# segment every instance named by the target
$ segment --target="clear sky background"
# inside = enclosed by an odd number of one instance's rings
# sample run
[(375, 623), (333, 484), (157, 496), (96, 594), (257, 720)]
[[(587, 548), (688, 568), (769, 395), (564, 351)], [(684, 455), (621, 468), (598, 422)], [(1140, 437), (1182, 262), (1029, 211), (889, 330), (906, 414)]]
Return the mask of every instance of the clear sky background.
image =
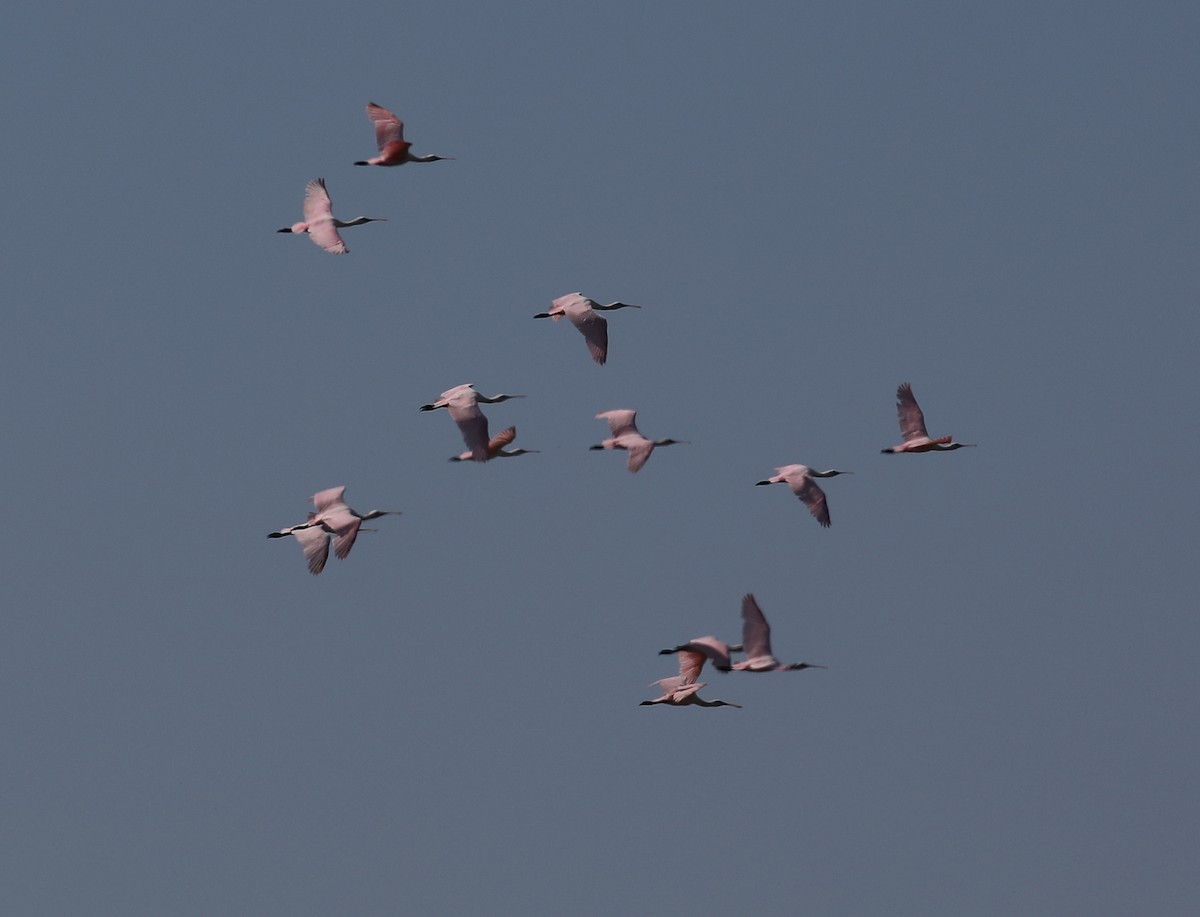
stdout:
[[(0, 380), (8, 502), (0, 631), (3, 909), (25, 915), (736, 915), (1193, 915), (1198, 906), (1197, 456), (1198, 39), (1195, 3), (615, 3), (28, 4), (11, 10), (0, 34), (5, 202)], [(705, 672), (706, 694), (745, 709), (638, 707), (676, 664), (656, 650), (702, 633), (737, 639), (741, 596), (752, 590), (768, 614), (778, 656), (830, 668), (768, 676)], [(314, 579), (295, 544), (264, 535), (305, 518), (309, 494), (342, 483), (354, 508), (400, 509)], [(484, 409), (539, 454), (481, 465), (447, 463), (463, 445), (449, 417), (416, 408), (459, 382), (529, 397)], [(644, 306), (610, 315), (610, 364), (593, 366), (576, 330), (530, 317), (570, 290)], [(275, 229), (298, 220), (306, 181), (326, 177), (337, 215), (389, 218), (343, 233), (352, 254), (337, 258)], [(932, 430), (980, 446), (944, 455), (881, 456), (898, 438), (893, 392), (911, 380)], [(621, 455), (586, 451), (607, 433), (596, 412), (628, 406), (647, 436), (685, 438), (630, 476)], [(398, 111), (415, 150), (457, 160), (385, 170), (350, 165), (375, 152), (367, 101)], [(784, 487), (755, 488), (778, 464), (852, 469), (825, 483), (834, 527), (823, 531)]]

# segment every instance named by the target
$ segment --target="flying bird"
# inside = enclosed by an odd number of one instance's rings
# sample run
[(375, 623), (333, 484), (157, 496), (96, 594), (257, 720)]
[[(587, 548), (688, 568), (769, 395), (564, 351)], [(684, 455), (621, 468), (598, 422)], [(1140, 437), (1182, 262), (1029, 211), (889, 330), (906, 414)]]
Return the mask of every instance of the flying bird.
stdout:
[(391, 514), (400, 515), (400, 511), (386, 511), (375, 509), (365, 514), (361, 514), (349, 507), (344, 500), (345, 485), (318, 492), (311, 498), (316, 508), (316, 518), (334, 532), (333, 545), (335, 556), (340, 560), (347, 557), (357, 537), (362, 522)]
[(766, 672), (804, 669), (812, 667), (825, 668), (825, 666), (802, 662), (783, 665), (772, 653), (770, 638), (770, 628), (753, 595), (748, 593), (742, 600), (743, 635), (743, 646), (746, 659), (732, 665), (734, 671)]
[(445, 407), (459, 428), (471, 459), (478, 462), (486, 462), (490, 457), (488, 453), (489, 439), (487, 419), (478, 406), (478, 402), (491, 404), (526, 396), (517, 394), (500, 394), (489, 397), (476, 392), (473, 384), (462, 384), (442, 393), (437, 401), (420, 406), (419, 411), (430, 411)]
[[(516, 434), (516, 429), (514, 425), (497, 434), (488, 441), (487, 448), (487, 456), (488, 460), (500, 457), (512, 457), (528, 453), (535, 453), (540, 450), (520, 448), (509, 450), (503, 448), (514, 441)], [(458, 455), (450, 457), (450, 462), (474, 461), (472, 451), (464, 451)]]
[(344, 222), (332, 216), (331, 201), (323, 178), (318, 178), (307, 183), (303, 208), (304, 220), (276, 231), (282, 233), (308, 233), (312, 241), (330, 253), (343, 254), (349, 251), (336, 229), (387, 219), (361, 216), (349, 222)]
[(435, 155), (415, 156), (410, 153), (411, 144), (405, 141), (403, 133), (404, 127), (403, 123), (394, 113), (372, 102), (366, 106), (367, 116), (374, 125), (377, 143), (380, 155), (364, 161), (354, 162), (355, 166), (399, 166), (409, 162), (432, 162), (453, 158)]
[(972, 447), (976, 444), (970, 444), (953, 442), (953, 436), (948, 436), (932, 439), (928, 435), (923, 414), (914, 396), (911, 385), (907, 382), (900, 385), (897, 390), (897, 408), (900, 430), (904, 440), (902, 444), (881, 450), (884, 454), (919, 453), (933, 451), (951, 451), (965, 447)]
[(830, 527), (831, 521), (824, 492), (812, 479), (816, 477), (827, 477), (853, 473), (834, 469), (823, 471), (817, 471), (801, 464), (794, 464), (776, 468), (777, 474), (765, 480), (758, 481), (755, 485), (767, 485), (777, 483), (787, 483), (792, 491), (808, 508), (813, 517), (824, 527)]
[(655, 447), (688, 442), (672, 439), (651, 440), (643, 436), (635, 426), (636, 410), (620, 409), (603, 412), (596, 415), (596, 419), (605, 419), (609, 424), (612, 436), (590, 447), (593, 450), (626, 450), (628, 454), (627, 466), (629, 471), (635, 473), (643, 467)]
[(303, 549), (311, 574), (319, 574), (323, 569), (328, 558), (330, 535), (332, 539), (334, 552), (338, 559), (345, 559), (353, 546), (364, 521), (391, 514), (402, 514), (398, 511), (384, 511), (376, 509), (362, 515), (349, 507), (344, 500), (345, 485), (321, 491), (311, 497), (317, 511), (308, 513), (307, 522), (268, 534), (269, 539), (291, 535), (299, 541)]
[(602, 365), (606, 363), (608, 344), (607, 320), (595, 310), (609, 311), (624, 308), (641, 308), (640, 306), (618, 302), (602, 305), (584, 296), (577, 291), (553, 300), (551, 310), (536, 314), (533, 318), (551, 318), (556, 321), (565, 316), (583, 335), (593, 359), (597, 364)]
[(651, 686), (658, 685), (663, 692), (662, 696), (651, 700), (642, 701), (639, 705), (649, 705), (664, 704), (675, 706), (696, 705), (708, 707), (729, 706), (740, 708), (740, 705), (720, 700), (707, 701), (699, 697), (697, 692), (707, 685), (696, 682), (706, 658), (705, 653), (680, 650), (679, 655), (680, 675), (665, 678), (652, 682)]
[(730, 645), (714, 636), (702, 636), (671, 648), (665, 648), (659, 651), (659, 655), (664, 655), (685, 652), (700, 653), (706, 657), (718, 671), (727, 672), (731, 670), (730, 657), (732, 652), (738, 652), (742, 651), (742, 645)]

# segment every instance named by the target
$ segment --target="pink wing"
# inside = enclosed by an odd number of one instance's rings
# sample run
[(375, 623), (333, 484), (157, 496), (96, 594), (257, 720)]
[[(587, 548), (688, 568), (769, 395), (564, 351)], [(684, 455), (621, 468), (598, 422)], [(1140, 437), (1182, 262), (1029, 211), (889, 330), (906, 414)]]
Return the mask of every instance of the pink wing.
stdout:
[(308, 566), (309, 571), (314, 575), (320, 574), (324, 568), (328, 557), (329, 549), (329, 536), (321, 526), (317, 525), (293, 530), (292, 534), (301, 544)]
[(806, 505), (813, 516), (823, 527), (829, 527), (831, 522), (824, 492), (811, 478), (806, 475), (798, 480), (799, 488), (792, 487), (798, 498)]
[(617, 437), (630, 432), (637, 434), (637, 429), (635, 425), (636, 411), (629, 409), (620, 409), (599, 413), (596, 419), (604, 419), (608, 422), (612, 436)]
[(452, 418), (459, 428), (466, 446), (475, 461), (484, 462), (488, 460), (488, 421), (473, 398), (452, 400), (447, 406)]
[(606, 361), (608, 343), (607, 322), (602, 316), (593, 312), (589, 312), (580, 319), (573, 322), (586, 339), (587, 345), (594, 362), (600, 365), (604, 365)]
[(336, 506), (344, 506), (344, 492), (346, 488), (344, 485), (338, 487), (330, 488), (317, 493), (310, 498), (316, 507), (318, 513), (322, 513)]
[(374, 124), (378, 148), (383, 158), (390, 158), (395, 154), (403, 154), (409, 145), (404, 141), (403, 130), (404, 126), (402, 121), (392, 112), (374, 103), (369, 103), (366, 108), (368, 117)]
[(771, 656), (770, 635), (770, 628), (752, 593), (743, 597), (741, 613), (743, 618), (743, 650), (748, 660), (760, 656)]
[(917, 403), (910, 384), (906, 382), (899, 386), (897, 392), (897, 409), (900, 429), (905, 442), (929, 437), (927, 431), (923, 414)]

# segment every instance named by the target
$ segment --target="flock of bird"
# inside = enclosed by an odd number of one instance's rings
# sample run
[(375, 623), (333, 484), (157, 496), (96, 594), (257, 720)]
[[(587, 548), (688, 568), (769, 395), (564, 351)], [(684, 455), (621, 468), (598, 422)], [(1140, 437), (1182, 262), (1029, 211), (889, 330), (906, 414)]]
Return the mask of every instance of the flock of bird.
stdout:
[[(803, 662), (783, 664), (772, 653), (769, 624), (752, 593), (742, 598), (742, 643), (731, 645), (714, 636), (701, 636), (659, 652), (679, 656), (679, 674), (654, 681), (663, 694), (641, 705), (702, 706), (742, 706), (722, 700), (704, 701), (697, 692), (706, 685), (698, 680), (706, 660), (718, 671), (772, 672), (826, 667)], [(331, 544), (339, 561), (347, 558), (365, 521), (400, 512), (375, 509), (362, 515), (344, 503), (344, 485), (320, 491), (310, 499), (315, 508), (304, 522), (270, 533), (268, 538), (294, 537), (300, 544), (311, 574), (321, 574), (327, 562)], [(441, 393), (437, 399), (418, 408), (425, 413), (445, 407), (461, 434), (466, 449), (449, 460), (484, 462), (538, 451), (524, 448), (507, 449), (516, 439), (515, 425), (489, 437), (488, 421), (479, 406), (525, 397), (519, 394), (482, 395), (472, 384), (461, 384)], [(642, 307), (618, 301), (603, 305), (575, 292), (555, 298), (549, 311), (538, 313), (533, 318), (567, 319), (582, 333), (592, 360), (603, 367), (608, 357), (608, 322), (600, 312)], [(382, 220), (362, 215), (346, 223), (333, 217), (331, 200), (322, 177), (307, 184), (303, 208), (304, 220), (277, 231), (283, 233), (307, 233), (312, 241), (330, 254), (349, 253), (338, 229)], [(955, 451), (975, 444), (955, 442), (951, 436), (930, 437), (910, 383), (900, 384), (895, 395), (902, 443), (880, 451), (887, 454)], [(634, 409), (601, 411), (595, 418), (609, 423), (610, 435), (590, 449), (626, 451), (629, 472), (641, 471), (656, 447), (688, 442), (669, 438), (651, 440), (638, 431)], [(379, 156), (353, 163), (358, 166), (399, 166), (411, 162), (431, 162), (453, 158), (435, 155), (413, 156), (404, 135), (404, 124), (395, 114), (372, 102), (365, 108), (375, 130)], [(776, 467), (776, 474), (756, 484), (786, 483), (822, 527), (832, 526), (826, 495), (814, 479), (853, 473), (835, 469), (819, 471), (799, 463)], [(744, 654), (742, 661), (732, 662), (734, 653)]]

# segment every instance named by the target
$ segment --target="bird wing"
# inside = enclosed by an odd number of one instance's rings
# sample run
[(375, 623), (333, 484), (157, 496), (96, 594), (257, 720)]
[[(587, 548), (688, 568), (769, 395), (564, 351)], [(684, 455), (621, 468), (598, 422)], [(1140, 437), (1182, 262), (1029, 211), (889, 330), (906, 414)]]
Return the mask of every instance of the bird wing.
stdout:
[(681, 685), (693, 684), (697, 679), (703, 667), (706, 657), (704, 653), (690, 650), (682, 650), (678, 652)]
[(378, 147), (381, 153), (385, 153), (385, 148), (392, 144), (404, 144), (403, 123), (394, 113), (374, 103), (368, 103), (366, 109), (368, 117), (374, 125)]
[(823, 527), (829, 527), (831, 522), (824, 492), (808, 475), (804, 474), (789, 481), (789, 485), (798, 498), (806, 505), (813, 516)]
[[(316, 507), (318, 515), (319, 514), (338, 506), (345, 506), (344, 497), (345, 485), (337, 487), (330, 488), (317, 493), (310, 498)], [(314, 515), (310, 514), (310, 521)]]
[(361, 526), (361, 519), (351, 515), (352, 522), (337, 531), (333, 538), (334, 553), (339, 560), (344, 560), (348, 555), (355, 542)]
[(331, 200), (326, 188), (323, 177), (307, 182), (305, 200), (303, 206), (304, 221), (310, 223), (332, 216), (332, 209)]
[(478, 406), (474, 397), (469, 398), (459, 397), (451, 400), (447, 406), (452, 418), (459, 428), (465, 444), (475, 461), (484, 462), (488, 460), (488, 444), (489, 440), (487, 419)]
[(319, 525), (308, 526), (295, 528), (291, 533), (301, 544), (308, 566), (309, 571), (314, 575), (321, 573), (325, 566), (329, 551), (329, 534)]
[(897, 409), (901, 433), (905, 442), (928, 437), (923, 413), (919, 407), (915, 398), (910, 384), (906, 382), (898, 387), (897, 394)]
[(515, 440), (516, 434), (516, 430), (515, 426), (511, 426), (490, 438), (488, 445), (488, 449), (489, 455), (495, 454)]
[(618, 437), (618, 445), (628, 451), (627, 469), (632, 473), (636, 473), (644, 466), (654, 449), (654, 442), (636, 433), (632, 436)]
[(741, 613), (743, 620), (743, 650), (747, 659), (772, 655), (770, 643), (770, 628), (752, 593), (743, 597)]
[(626, 433), (638, 433), (635, 423), (636, 411), (629, 409), (621, 409), (604, 412), (597, 415), (597, 419), (606, 419), (613, 437), (619, 437)]
[(330, 219), (309, 224), (308, 235), (313, 242), (329, 253), (340, 254), (348, 253), (349, 250)]
[(607, 320), (590, 309), (579, 317), (571, 316), (572, 322), (585, 338), (593, 360), (599, 365), (605, 365), (608, 345)]

